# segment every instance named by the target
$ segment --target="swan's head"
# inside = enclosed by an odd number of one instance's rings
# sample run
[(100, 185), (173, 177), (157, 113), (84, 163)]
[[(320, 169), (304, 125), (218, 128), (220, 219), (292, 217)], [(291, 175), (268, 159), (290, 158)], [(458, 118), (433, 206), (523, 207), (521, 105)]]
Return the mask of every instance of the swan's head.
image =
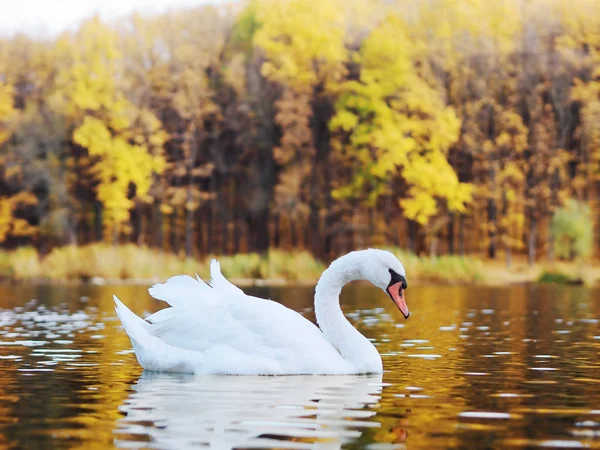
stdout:
[(404, 292), (407, 287), (406, 275), (404, 267), (395, 255), (388, 251), (376, 249), (364, 250), (368, 255), (367, 261), (362, 270), (365, 278), (386, 292), (401, 312), (406, 319), (410, 314), (406, 302)]

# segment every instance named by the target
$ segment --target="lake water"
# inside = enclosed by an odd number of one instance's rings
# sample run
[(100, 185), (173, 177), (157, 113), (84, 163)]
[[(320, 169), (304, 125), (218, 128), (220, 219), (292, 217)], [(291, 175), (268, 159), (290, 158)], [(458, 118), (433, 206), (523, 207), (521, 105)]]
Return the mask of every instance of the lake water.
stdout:
[[(113, 291), (137, 313), (149, 313), (164, 306), (149, 297), (145, 288), (138, 286), (0, 286), (0, 446), (37, 449), (60, 448), (145, 448), (180, 449), (201, 447), (215, 449), (242, 448), (349, 448), (379, 450), (410, 448), (600, 448), (600, 289), (555, 286), (498, 288), (412, 285), (406, 294), (412, 317), (405, 321), (384, 293), (368, 285), (351, 286), (343, 291), (342, 306), (350, 320), (375, 343), (382, 355), (385, 371), (384, 376), (310, 376), (276, 377), (200, 376), (143, 373), (130, 350), (130, 344), (114, 313), (111, 296)], [(248, 293), (280, 300), (313, 320), (311, 288), (245, 288)]]

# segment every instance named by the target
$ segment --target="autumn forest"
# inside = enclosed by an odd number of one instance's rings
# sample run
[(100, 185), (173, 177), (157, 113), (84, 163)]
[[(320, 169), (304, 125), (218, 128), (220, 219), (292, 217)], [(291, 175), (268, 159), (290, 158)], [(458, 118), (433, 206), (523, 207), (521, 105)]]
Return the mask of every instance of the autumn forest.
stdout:
[[(14, 36), (0, 39), (0, 245), (4, 248), (35, 247), (41, 255), (64, 245), (132, 243), (184, 256), (304, 249), (323, 261), (358, 247), (390, 245), (425, 255), (456, 254), (511, 261), (515, 254), (533, 261), (556, 258), (557, 238), (551, 227), (577, 214), (589, 228), (600, 207), (600, 3), (596, 0), (390, 0), (254, 0), (172, 11), (161, 15), (128, 17), (109, 23), (90, 18), (75, 30), (51, 37)], [(589, 252), (600, 240), (597, 230), (584, 244)]]

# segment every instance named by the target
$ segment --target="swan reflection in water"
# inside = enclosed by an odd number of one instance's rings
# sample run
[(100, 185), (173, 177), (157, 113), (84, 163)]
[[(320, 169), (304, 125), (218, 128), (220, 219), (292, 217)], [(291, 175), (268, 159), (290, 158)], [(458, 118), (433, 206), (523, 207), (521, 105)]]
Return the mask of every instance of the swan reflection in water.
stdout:
[(136, 384), (132, 386), (134, 391), (119, 409), (127, 416), (117, 422), (115, 445), (121, 448), (153, 448), (176, 449), (200, 446), (216, 449), (271, 447), (284, 448), (337, 448), (359, 437), (365, 429), (378, 427), (380, 423), (367, 420), (377, 413), (364, 407), (379, 402), (382, 386), (382, 375), (328, 376), (287, 376), (283, 377), (194, 375), (171, 374), (144, 372)]

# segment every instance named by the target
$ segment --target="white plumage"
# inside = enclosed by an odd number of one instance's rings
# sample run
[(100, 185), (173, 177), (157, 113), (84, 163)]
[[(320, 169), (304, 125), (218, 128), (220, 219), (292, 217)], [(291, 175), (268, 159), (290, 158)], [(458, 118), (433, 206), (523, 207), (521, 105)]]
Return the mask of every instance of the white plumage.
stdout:
[(210, 374), (325, 374), (382, 373), (381, 359), (375, 347), (345, 319), (339, 306), (339, 293), (343, 284), (354, 279), (367, 279), (385, 290), (390, 278), (390, 268), (405, 276), (401, 263), (389, 252), (371, 249), (351, 253), (335, 261), (323, 274), (316, 288), (315, 310), (321, 329), (296, 312), (276, 302), (247, 295), (223, 276), (218, 262), (214, 260), (210, 264), (211, 279), (209, 283), (182, 274), (150, 287), (149, 292), (154, 298), (168, 302), (171, 307), (157, 312), (144, 320), (133, 313), (115, 295), (116, 311), (131, 341), (139, 363), (145, 370)]

